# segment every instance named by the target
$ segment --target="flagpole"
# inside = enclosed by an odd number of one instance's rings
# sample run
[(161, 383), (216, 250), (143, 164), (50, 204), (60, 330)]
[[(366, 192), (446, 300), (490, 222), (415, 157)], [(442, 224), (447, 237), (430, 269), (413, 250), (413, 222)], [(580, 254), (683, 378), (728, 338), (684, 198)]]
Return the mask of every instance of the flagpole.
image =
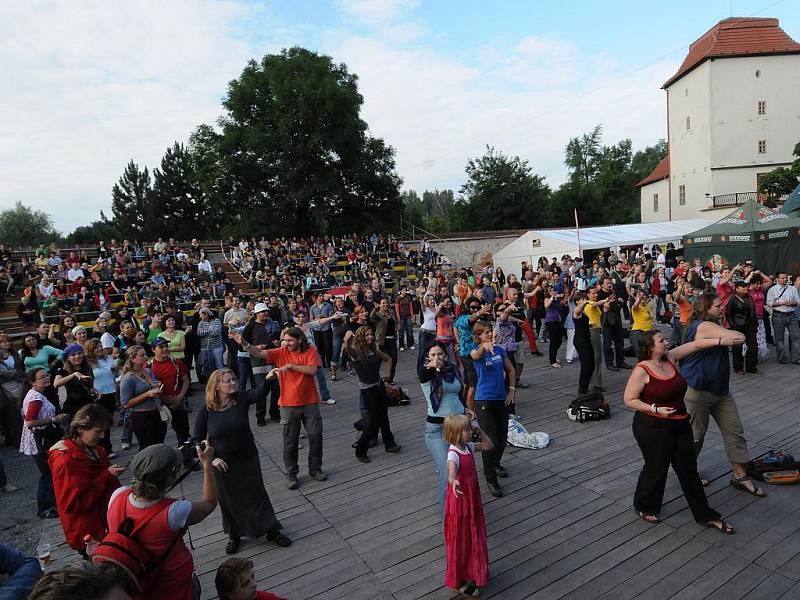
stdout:
[(574, 215), (576, 231), (578, 244), (579, 256), (583, 259), (582, 253), (582, 249), (581, 242), (579, 225), (578, 218), (577, 208), (574, 208)]

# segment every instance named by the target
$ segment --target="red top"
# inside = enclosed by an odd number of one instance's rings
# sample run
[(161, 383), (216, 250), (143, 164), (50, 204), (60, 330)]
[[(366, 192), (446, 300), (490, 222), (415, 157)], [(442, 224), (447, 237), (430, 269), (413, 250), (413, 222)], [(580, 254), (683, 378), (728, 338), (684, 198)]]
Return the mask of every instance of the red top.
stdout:
[(637, 366), (645, 371), (649, 378), (642, 391), (641, 401), (649, 405), (654, 404), (658, 407), (668, 407), (675, 408), (676, 412), (668, 417), (654, 413), (649, 413), (660, 418), (684, 419), (688, 418), (684, 401), (684, 396), (687, 389), (687, 383), (672, 363), (668, 361), (673, 373), (670, 377), (664, 378), (658, 375), (648, 367), (640, 362)]
[(259, 600), (287, 600), (287, 599), (276, 595), (270, 592), (264, 591), (256, 591), (256, 599)]
[[(168, 499), (164, 504), (164, 508), (137, 531), (135, 537), (153, 558), (160, 558), (175, 541), (169, 554), (159, 564), (158, 574), (156, 579), (146, 592), (132, 595), (133, 600), (191, 600), (193, 596), (192, 591), (192, 575), (194, 568), (192, 556), (183, 541), (183, 530), (179, 532), (173, 531), (168, 522), (169, 507), (176, 500)], [(127, 489), (114, 497), (108, 508), (108, 529), (115, 532), (126, 516), (131, 518), (135, 523), (148, 509), (135, 507), (129, 500), (131, 490)]]
[[(278, 402), (279, 406), (300, 406), (319, 403), (320, 396), (315, 376), (306, 374), (290, 369), (280, 375), (280, 382), (281, 390), (280, 397)], [(310, 345), (305, 351), (290, 351), (285, 347), (267, 350), (266, 362), (281, 367), (287, 364), (294, 364), (302, 366), (316, 366), (321, 368), (321, 363), (317, 349)]]
[(98, 446), (93, 449), (99, 460), (95, 460), (77, 446), (73, 440), (65, 439), (53, 446), (49, 453), (48, 461), (52, 474), (52, 478), (58, 511), (67, 542), (71, 548), (81, 551), (85, 549), (84, 535), (90, 534), (96, 541), (102, 539), (106, 533), (106, 510), (112, 492), (120, 486), (119, 480), (108, 471), (109, 463), (105, 449)]

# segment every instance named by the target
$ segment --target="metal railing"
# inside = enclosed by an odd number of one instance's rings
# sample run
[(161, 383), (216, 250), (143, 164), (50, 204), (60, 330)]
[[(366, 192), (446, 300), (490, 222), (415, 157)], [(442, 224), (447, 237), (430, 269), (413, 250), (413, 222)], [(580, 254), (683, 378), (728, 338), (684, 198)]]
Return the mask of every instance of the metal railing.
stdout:
[[(752, 191), (754, 192), (735, 193), (718, 195), (712, 196), (712, 207), (716, 208), (733, 207), (741, 205), (751, 200), (755, 200), (764, 205), (768, 199), (768, 195)], [(783, 194), (775, 199), (775, 204), (782, 204), (788, 196), (788, 194)]]

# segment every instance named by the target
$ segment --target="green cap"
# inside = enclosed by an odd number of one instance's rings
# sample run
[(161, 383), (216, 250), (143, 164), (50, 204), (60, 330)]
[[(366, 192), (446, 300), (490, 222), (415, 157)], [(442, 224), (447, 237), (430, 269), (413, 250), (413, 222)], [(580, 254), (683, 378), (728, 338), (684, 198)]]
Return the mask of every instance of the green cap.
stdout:
[(158, 444), (149, 446), (135, 455), (129, 466), (133, 475), (134, 479), (151, 483), (160, 483), (166, 480), (169, 475), (178, 472), (182, 465), (182, 456), (179, 450), (165, 444)]

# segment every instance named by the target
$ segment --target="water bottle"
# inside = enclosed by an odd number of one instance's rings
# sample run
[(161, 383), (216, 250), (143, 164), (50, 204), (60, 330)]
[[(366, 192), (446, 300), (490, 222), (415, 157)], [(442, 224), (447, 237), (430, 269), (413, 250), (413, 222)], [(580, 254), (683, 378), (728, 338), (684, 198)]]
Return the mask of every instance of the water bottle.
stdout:
[(83, 540), (86, 546), (86, 553), (90, 558), (94, 554), (99, 544), (99, 542), (93, 539), (93, 537), (89, 534), (84, 536)]

